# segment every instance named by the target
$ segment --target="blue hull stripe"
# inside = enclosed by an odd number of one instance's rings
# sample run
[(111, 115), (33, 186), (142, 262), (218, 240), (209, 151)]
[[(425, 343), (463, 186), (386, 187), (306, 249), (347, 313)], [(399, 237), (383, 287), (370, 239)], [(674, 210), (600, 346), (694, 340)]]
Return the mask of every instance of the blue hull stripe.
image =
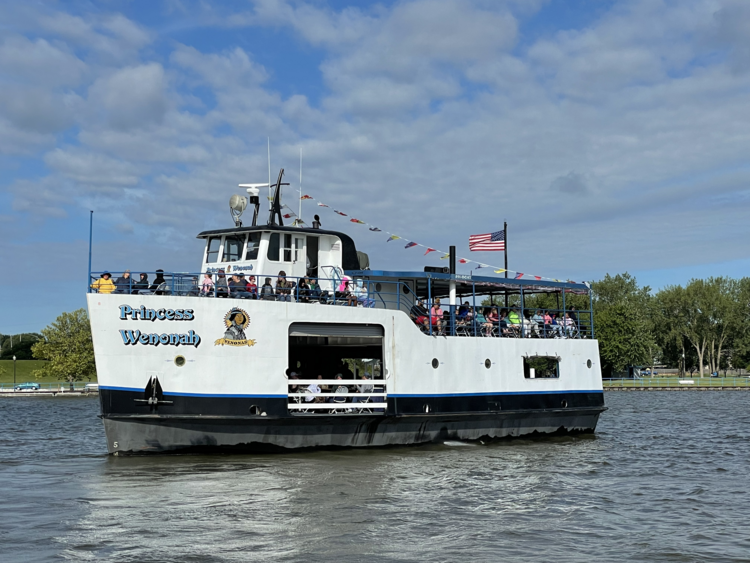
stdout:
[(561, 394), (599, 393), (603, 393), (603, 390), (562, 390), (540, 391), (497, 392), (467, 393), (456, 393), (434, 394), (427, 393), (413, 394), (393, 394), (389, 393), (388, 397), (398, 398), (439, 397), (462, 397), (485, 396), (518, 395), (538, 395)]
[[(558, 394), (581, 393), (603, 393), (602, 389), (596, 390), (563, 390), (541, 391), (497, 392), (471, 393), (457, 393), (435, 394), (424, 393), (420, 394), (388, 394), (388, 397), (397, 398), (416, 398), (423, 397), (427, 398), (450, 397), (499, 396), (503, 395), (507, 396), (518, 395), (541, 395)], [(235, 394), (219, 394), (185, 393), (168, 392), (164, 391), (164, 396), (171, 396), (194, 397), (219, 398), (254, 398), (287, 399), (287, 395)], [(108, 386), (100, 386), (100, 389), (143, 393), (145, 389)]]
[[(269, 398), (273, 399), (276, 398), (287, 399), (287, 395), (249, 394), (245, 395), (241, 394), (213, 394), (166, 392), (165, 390), (164, 395), (167, 396), (199, 397), (216, 398)], [(118, 387), (110, 386), (99, 386), (100, 389), (116, 391), (136, 392), (143, 393), (145, 389), (139, 388)]]

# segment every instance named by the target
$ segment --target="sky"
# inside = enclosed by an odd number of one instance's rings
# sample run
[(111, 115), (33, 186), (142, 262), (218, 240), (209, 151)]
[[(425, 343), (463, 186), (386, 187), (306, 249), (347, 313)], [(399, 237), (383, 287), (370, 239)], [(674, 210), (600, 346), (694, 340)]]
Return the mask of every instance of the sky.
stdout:
[[(227, 202), (239, 183), (262, 182), (268, 178), (267, 143), (270, 138), (273, 177), (284, 166), (290, 183), (283, 201), (297, 208), (300, 150), (303, 156), (303, 191), (353, 216), (414, 241), (443, 250), (456, 244), (460, 256), (502, 266), (503, 253), (469, 253), (468, 236), (507, 227), (510, 269), (557, 279), (591, 280), (626, 271), (654, 289), (700, 277), (749, 275), (750, 253), (750, 2), (743, 0), (412, 0), (378, 2), (318, 0), (28, 2), (11, 0), (0, 3), (0, 241), (0, 333), (39, 331), (61, 312), (85, 306), (90, 210), (94, 211), (93, 270), (199, 270), (203, 247), (194, 235), (206, 229), (232, 227)], [(373, 269), (422, 270), (425, 265), (443, 266), (436, 252), (427, 256), (305, 201), (303, 220), (319, 212), (325, 228), (346, 231), (369, 256)]]

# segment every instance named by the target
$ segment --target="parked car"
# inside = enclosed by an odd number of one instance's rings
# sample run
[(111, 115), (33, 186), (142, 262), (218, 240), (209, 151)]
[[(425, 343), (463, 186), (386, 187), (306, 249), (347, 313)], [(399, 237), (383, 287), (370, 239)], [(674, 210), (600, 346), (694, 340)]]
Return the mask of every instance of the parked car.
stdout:
[(100, 386), (96, 383), (87, 383), (84, 388), (84, 392), (89, 393), (98, 392)]
[(15, 386), (16, 391), (17, 390), (39, 390), (40, 388), (40, 384), (35, 382), (25, 382), (27, 383), (22, 383)]

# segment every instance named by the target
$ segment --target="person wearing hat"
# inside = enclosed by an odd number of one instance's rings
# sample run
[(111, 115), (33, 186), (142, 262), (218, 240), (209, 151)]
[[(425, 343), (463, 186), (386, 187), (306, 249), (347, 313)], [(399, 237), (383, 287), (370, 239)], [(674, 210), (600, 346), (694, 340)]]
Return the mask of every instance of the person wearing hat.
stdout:
[(115, 290), (115, 285), (111, 279), (111, 274), (108, 272), (104, 272), (101, 277), (91, 284), (91, 287), (98, 293), (107, 294), (112, 294)]

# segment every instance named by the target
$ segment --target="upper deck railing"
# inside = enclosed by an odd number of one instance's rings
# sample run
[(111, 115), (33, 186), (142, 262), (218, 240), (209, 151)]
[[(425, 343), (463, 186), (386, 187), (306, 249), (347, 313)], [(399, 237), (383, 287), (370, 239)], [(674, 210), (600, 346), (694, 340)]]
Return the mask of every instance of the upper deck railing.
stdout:
[[(574, 311), (566, 308), (564, 290), (562, 307), (542, 308), (524, 303), (523, 285), (520, 294), (520, 302), (506, 307), (492, 303), (486, 303), (489, 294), (484, 286), (473, 287), (472, 294), (463, 293), (456, 305), (442, 304), (447, 297), (437, 297), (430, 292), (422, 299), (408, 281), (356, 278), (347, 281), (338, 275), (334, 278), (317, 278), (270, 275), (222, 274), (188, 273), (155, 271), (142, 273), (137, 280), (116, 271), (107, 282), (100, 273), (91, 273), (89, 291), (100, 293), (181, 296), (185, 297), (238, 299), (320, 305), (398, 310), (409, 316), (420, 331), (429, 336), (530, 338), (563, 338), (586, 339), (594, 338), (593, 316), (591, 308)], [(321, 285), (337, 288), (332, 291), (321, 289)]]

